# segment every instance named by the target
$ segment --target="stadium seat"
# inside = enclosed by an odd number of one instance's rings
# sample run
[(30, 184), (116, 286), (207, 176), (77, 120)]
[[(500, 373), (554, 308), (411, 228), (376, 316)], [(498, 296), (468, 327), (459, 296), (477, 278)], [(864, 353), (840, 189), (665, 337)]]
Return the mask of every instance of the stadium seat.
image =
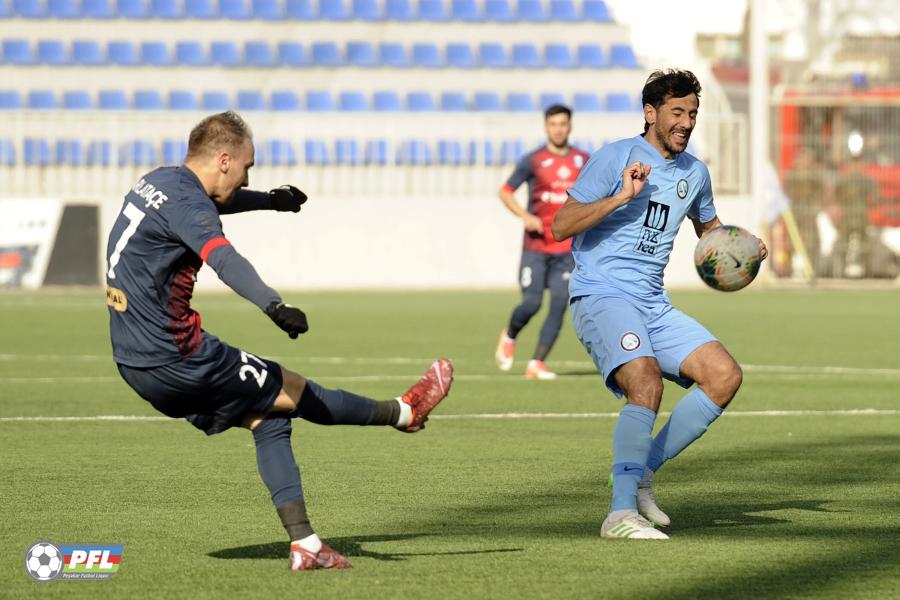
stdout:
[(475, 111), (484, 112), (500, 112), (502, 109), (500, 98), (498, 94), (493, 92), (482, 92), (484, 91), (474, 93), (474, 99), (473, 103)]
[(610, 48), (610, 65), (614, 67), (629, 68), (638, 68), (639, 66), (637, 59), (631, 46), (627, 44), (613, 44)]
[(63, 95), (63, 108), (67, 110), (89, 110), (93, 109), (93, 102), (89, 92), (81, 90), (77, 91), (66, 91)]
[(178, 0), (149, 0), (150, 6), (149, 17), (159, 19), (180, 19), (183, 15), (181, 10), (181, 6)]
[(29, 65), (34, 64), (35, 58), (32, 53), (32, 48), (28, 41), (23, 39), (4, 39), (2, 43), (3, 59), (3, 63), (17, 65)]
[(583, 0), (582, 12), (583, 20), (595, 22), (612, 22), (609, 12), (604, 0)]
[(629, 112), (637, 110), (636, 104), (628, 94), (624, 93), (617, 93), (613, 92), (606, 95), (606, 110), (612, 112)]
[(410, 0), (386, 0), (385, 8), (386, 18), (390, 20), (408, 22), (416, 19), (411, 7)]
[(419, 0), (418, 7), (419, 8), (418, 13), (419, 20), (425, 21), (438, 22), (447, 21), (449, 20), (449, 16), (445, 10), (443, 0)]
[(462, 145), (460, 141), (456, 140), (439, 140), (437, 148), (438, 152), (438, 164), (449, 166), (460, 166), (464, 164)]
[(252, 0), (251, 7), (251, 14), (254, 19), (265, 20), (282, 20), (284, 17), (281, 4), (278, 0)]
[(46, 139), (40, 138), (25, 138), (24, 143), (24, 161), (27, 166), (48, 166), (51, 161), (50, 147)]
[(229, 41), (214, 41), (210, 43), (210, 64), (227, 67), (234, 67), (240, 65), (241, 61), (237, 45), (233, 42)]
[(53, 110), (58, 107), (54, 92), (47, 90), (33, 90), (28, 93), (27, 98), (27, 106), (29, 110)]
[(516, 20), (516, 16), (513, 12), (510, 5), (510, 0), (486, 0), (485, 5), (485, 20), (500, 23), (509, 23)]
[(368, 110), (368, 104), (365, 96), (362, 92), (348, 91), (339, 93), (338, 104), (338, 110), (345, 112), (362, 112)]
[(167, 45), (163, 42), (145, 41), (140, 43), (140, 61), (142, 65), (157, 66), (171, 66), (172, 62)]
[(385, 19), (380, 10), (377, 0), (353, 0), (352, 5), (352, 17), (357, 20), (366, 21), (380, 21)]
[(577, 12), (573, 0), (551, 0), (550, 7), (550, 19), (557, 21), (572, 22), (579, 21), (580, 17)]
[(576, 93), (574, 96), (573, 108), (575, 112), (601, 112), (603, 109), (599, 97), (594, 93)]
[(211, 0), (183, 0), (184, 4), (184, 16), (190, 19), (210, 19), (218, 17), (218, 11), (215, 9)]
[(351, 41), (346, 43), (346, 56), (347, 64), (351, 66), (362, 67), (374, 67), (377, 63), (374, 48), (371, 43), (363, 41)]
[(198, 110), (197, 101), (195, 96), (192, 92), (184, 90), (173, 90), (168, 92), (168, 100), (167, 105), (170, 110), (182, 110), (189, 111)]
[(72, 42), (72, 64), (88, 66), (97, 66), (106, 64), (106, 58), (98, 42), (94, 40), (76, 40)]
[(131, 42), (123, 41), (109, 41), (107, 44), (107, 54), (108, 60), (111, 64), (123, 66), (134, 66), (139, 63), (139, 59), (136, 47)]
[(514, 112), (530, 112), (535, 110), (535, 107), (532, 98), (529, 94), (512, 92), (507, 95), (506, 106), (507, 111)]
[(512, 66), (520, 68), (539, 68), (543, 66), (539, 56), (538, 51), (535, 45), (530, 43), (519, 43), (512, 46)]
[(340, 165), (358, 165), (360, 162), (359, 150), (357, 141), (353, 139), (336, 139), (334, 146), (335, 164)]
[(525, 153), (525, 143), (521, 140), (507, 140), (502, 142), (499, 154), (499, 164), (516, 164)]
[(53, 160), (54, 164), (62, 166), (82, 166), (85, 162), (84, 149), (81, 141), (77, 139), (57, 139), (55, 145), (55, 150), (53, 156)]
[(20, 93), (15, 90), (0, 90), (0, 111), (7, 110), (20, 110), (22, 107), (22, 101)]
[(68, 54), (64, 43), (60, 40), (40, 40), (37, 44), (37, 62), (42, 64), (59, 66), (69, 64), (69, 59)]
[(557, 68), (573, 68), (576, 66), (569, 46), (565, 44), (550, 43), (545, 46), (544, 52), (545, 62), (548, 67)]
[(398, 43), (383, 43), (379, 43), (379, 63), (384, 66), (399, 68), (410, 66), (406, 51), (403, 45)]
[(324, 141), (320, 140), (310, 139), (304, 141), (304, 162), (308, 165), (325, 165), (329, 163), (329, 158), (328, 149)]
[(517, 9), (517, 15), (520, 20), (528, 22), (544, 22), (548, 20), (542, 5), (541, 0), (518, 0)]
[(270, 96), (270, 107), (272, 111), (281, 112), (300, 111), (300, 101), (299, 97), (295, 92), (286, 90), (280, 91), (273, 91)]
[(266, 104), (261, 92), (257, 90), (242, 90), (237, 92), (237, 109), (244, 111), (262, 111), (267, 109)]
[(273, 139), (265, 141), (262, 145), (262, 152), (264, 164), (272, 166), (293, 166), (297, 164), (296, 154), (293, 145), (289, 140), (283, 139)]
[(161, 94), (156, 90), (139, 90), (134, 92), (132, 105), (135, 110), (145, 110), (156, 111), (165, 109)]
[(179, 165), (183, 163), (187, 153), (187, 143), (182, 140), (163, 139), (161, 147), (162, 149), (162, 162), (166, 165)]
[(312, 112), (319, 112), (334, 111), (335, 107), (333, 99), (329, 92), (325, 91), (308, 91), (306, 94), (306, 110)]
[(180, 41), (175, 44), (175, 60), (178, 65), (198, 66), (206, 66), (208, 63), (204, 47), (199, 41)]
[(550, 105), (565, 105), (567, 104), (563, 95), (557, 92), (549, 92), (547, 93), (542, 93), (539, 98), (540, 108), (542, 111), (547, 109)]
[(451, 9), (451, 14), (453, 19), (465, 22), (483, 22), (484, 19), (475, 0), (452, 0)]
[(607, 66), (602, 48), (596, 44), (580, 44), (577, 49), (577, 58), (578, 66), (582, 68), (603, 68)]
[(47, 16), (46, 5), (39, 0), (12, 0), (13, 13), (21, 18), (32, 19), (42, 19)]
[(468, 109), (467, 102), (465, 96), (462, 92), (443, 92), (440, 97), (440, 110), (446, 112), (466, 112)]
[(413, 61), (413, 66), (427, 68), (437, 68), (443, 66), (439, 51), (436, 45), (432, 43), (415, 43), (412, 49)]
[(489, 43), (481, 43), (479, 47), (479, 61), (482, 67), (491, 68), (501, 68), (510, 67), (509, 62), (503, 45), (499, 43), (487, 42)]
[(116, 0), (117, 4), (116, 14), (121, 18), (136, 19), (144, 19), (149, 18), (150, 14), (149, 8), (147, 4), (144, 0)]
[(427, 92), (409, 92), (406, 97), (407, 112), (431, 112), (435, 111), (435, 107), (434, 100), (431, 94)]
[(154, 145), (148, 140), (135, 140), (121, 144), (119, 150), (118, 164), (120, 167), (127, 166), (153, 166), (157, 165), (157, 154)]
[(427, 166), (432, 164), (431, 151), (426, 141), (422, 140), (415, 139), (404, 141), (400, 146), (397, 156), (397, 164), (417, 166)]
[(340, 66), (343, 62), (337, 45), (333, 42), (314, 42), (311, 47), (312, 61), (313, 66), (331, 67)]
[(278, 47), (278, 61), (281, 66), (301, 67), (309, 65), (303, 45), (298, 42), (279, 42)]
[(334, 21), (347, 21), (350, 17), (349, 13), (346, 11), (343, 0), (339, 1), (320, 1), (318, 2), (319, 10), (318, 15), (320, 19)]
[(218, 0), (218, 17), (222, 19), (233, 20), (247, 20), (252, 16), (246, 0)]
[(317, 19), (310, 0), (285, 0), (285, 15), (286, 19), (293, 20), (309, 21)]
[(87, 166), (98, 166), (107, 167), (112, 164), (112, 147), (110, 141), (100, 141), (94, 140), (89, 143), (86, 152), (86, 162)]
[(215, 112), (228, 110), (232, 107), (232, 103), (227, 94), (221, 91), (207, 91), (202, 94), (201, 103), (202, 109), (206, 111), (215, 111)]
[(47, 0), (47, 14), (50, 18), (61, 19), (77, 19), (82, 17), (82, 13), (80, 3), (76, 0)]
[(446, 58), (448, 66), (458, 68), (472, 68), (476, 66), (476, 61), (471, 45), (464, 43), (449, 43), (446, 48)]
[(272, 48), (268, 42), (262, 41), (246, 41), (244, 44), (244, 64), (248, 66), (257, 67), (274, 67), (276, 64), (276, 59), (272, 52)]
[(0, 164), (8, 166), (16, 165), (17, 159), (15, 147), (11, 139), (0, 139)]
[(121, 110), (127, 110), (130, 108), (127, 97), (123, 91), (119, 90), (101, 90), (98, 94), (98, 108), (101, 110), (112, 110), (116, 111)]
[(366, 141), (363, 159), (364, 165), (375, 165), (382, 166), (387, 165), (389, 161), (388, 157), (389, 153), (387, 140), (382, 139), (374, 139)]
[(111, 0), (82, 0), (82, 12), (85, 18), (100, 20), (113, 18), (114, 14), (111, 5)]
[(393, 91), (376, 91), (372, 97), (372, 109), (377, 112), (398, 112), (402, 111), (402, 105), (398, 94)]

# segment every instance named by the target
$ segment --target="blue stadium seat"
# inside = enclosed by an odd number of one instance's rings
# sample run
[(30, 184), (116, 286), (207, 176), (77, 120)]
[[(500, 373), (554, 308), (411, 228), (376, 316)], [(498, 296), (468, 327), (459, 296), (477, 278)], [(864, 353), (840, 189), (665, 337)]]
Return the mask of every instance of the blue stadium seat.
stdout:
[(575, 112), (601, 112), (603, 109), (599, 97), (594, 93), (576, 93), (574, 96), (574, 100), (573, 107)]
[(346, 11), (343, 0), (320, 1), (318, 2), (319, 10), (318, 15), (320, 19), (335, 21), (344, 21), (350, 18), (350, 14)]
[(107, 54), (108, 60), (111, 64), (123, 66), (134, 66), (139, 63), (139, 59), (136, 47), (131, 42), (123, 41), (109, 41), (107, 44)]
[(469, 142), (469, 152), (470, 160), (475, 164), (481, 164), (487, 166), (496, 166), (498, 163), (493, 141), (489, 140), (483, 140), (479, 141), (473, 140)]
[(419, 0), (418, 7), (419, 7), (418, 14), (419, 20), (435, 22), (449, 21), (449, 16), (445, 10), (443, 0)]
[(285, 0), (285, 17), (289, 20), (298, 20), (307, 21), (314, 20), (317, 18), (312, 6), (311, 0)]
[(158, 164), (156, 148), (150, 140), (134, 140), (122, 144), (119, 149), (118, 165), (122, 167), (127, 166), (154, 166)]
[(18, 110), (22, 108), (22, 101), (20, 93), (15, 90), (0, 90), (0, 110)]
[(322, 140), (313, 139), (309, 139), (304, 141), (304, 162), (308, 165), (327, 165), (329, 162), (329, 155), (326, 143)]
[(637, 59), (632, 48), (629, 44), (613, 44), (610, 48), (610, 65), (614, 67), (629, 68), (638, 68), (639, 66)]
[(267, 109), (266, 104), (261, 92), (257, 90), (242, 90), (237, 92), (237, 109), (244, 111), (262, 111)]
[(436, 45), (432, 43), (415, 43), (412, 49), (413, 61), (413, 66), (427, 68), (437, 68), (443, 66), (439, 51)]
[(64, 43), (60, 40), (40, 40), (37, 44), (37, 61), (42, 64), (53, 65), (64, 65), (69, 63), (69, 57)]
[(59, 19), (74, 19), (81, 18), (82, 14), (81, 7), (77, 0), (47, 0), (47, 13), (49, 17)]
[(276, 59), (273, 53), (272, 48), (268, 42), (262, 41), (246, 41), (244, 44), (244, 64), (253, 67), (274, 67), (276, 64)]
[(446, 58), (448, 66), (458, 68), (472, 68), (476, 66), (476, 61), (471, 45), (464, 43), (449, 43), (446, 48)]
[(24, 143), (24, 161), (27, 166), (48, 166), (51, 161), (50, 147), (46, 139), (40, 138), (25, 138)]
[(218, 11), (214, 8), (212, 0), (184, 0), (184, 16), (190, 19), (210, 19), (218, 17)]
[(548, 67), (557, 68), (574, 68), (576, 65), (570, 49), (568, 45), (564, 44), (551, 43), (546, 45), (544, 50), (545, 62)]
[(452, 5), (451, 14), (453, 19), (465, 22), (483, 22), (484, 18), (475, 0), (452, 0)]
[(406, 97), (407, 110), (410, 112), (431, 112), (435, 111), (435, 107), (434, 100), (431, 94), (427, 92), (409, 92)]
[(106, 57), (98, 42), (94, 40), (76, 40), (72, 42), (72, 63), (77, 65), (96, 66), (106, 64)]
[(525, 143), (521, 140), (506, 140), (501, 143), (499, 155), (499, 164), (516, 164), (525, 153)]
[(183, 163), (187, 153), (187, 143), (182, 140), (163, 139), (162, 144), (162, 162), (166, 165), (179, 165)]
[(399, 68), (410, 66), (406, 51), (403, 45), (398, 43), (383, 43), (379, 43), (379, 63), (384, 66)]
[(335, 107), (333, 99), (330, 93), (326, 91), (308, 91), (306, 94), (306, 105), (307, 111), (314, 112), (319, 112), (334, 111)]
[(338, 110), (345, 112), (360, 112), (368, 110), (368, 104), (365, 96), (362, 92), (348, 91), (339, 93), (338, 106)]
[(584, 68), (603, 68), (607, 66), (602, 48), (596, 44), (580, 44), (577, 49), (577, 62), (579, 67)]
[(552, 105), (567, 105), (564, 97), (561, 93), (555, 92), (540, 93), (539, 101), (541, 110), (545, 110)]
[(227, 94), (222, 91), (207, 91), (202, 94), (201, 103), (202, 109), (206, 111), (224, 111), (229, 109), (232, 107), (232, 103)]
[(54, 164), (62, 166), (82, 166), (85, 162), (84, 148), (81, 141), (77, 139), (57, 139), (55, 145), (55, 151), (53, 157)]
[(150, 4), (150, 9), (149, 13), (150, 17), (158, 19), (179, 19), (183, 16), (179, 0), (149, 0)]
[(100, 166), (107, 167), (112, 164), (112, 147), (110, 141), (101, 141), (93, 140), (88, 145), (86, 155), (86, 164), (89, 166)]
[(580, 17), (577, 12), (573, 0), (551, 0), (550, 7), (550, 16), (551, 20), (570, 22), (580, 21)]
[(218, 0), (218, 15), (220, 19), (237, 20), (247, 20), (252, 16), (246, 0)]
[(165, 109), (161, 94), (156, 90), (139, 90), (134, 92), (132, 105), (135, 110), (142, 110), (157, 111)]
[(417, 139), (404, 141), (400, 146), (397, 156), (397, 164), (419, 166), (426, 166), (432, 164), (431, 150), (426, 141)]
[(460, 92), (443, 92), (440, 97), (440, 110), (447, 112), (466, 112), (468, 109), (467, 102), (464, 94)]
[(82, 90), (76, 91), (66, 91), (63, 95), (63, 108), (67, 110), (89, 110), (93, 109), (93, 102), (89, 92)]
[(110, 0), (82, 0), (82, 12), (85, 18), (99, 20), (106, 19), (110, 19), (114, 17), (114, 13), (112, 9)]
[(481, 43), (479, 47), (479, 60), (482, 67), (491, 68), (504, 68), (510, 66), (507, 57), (506, 52), (502, 44), (490, 42), (488, 43)]
[(241, 61), (237, 45), (231, 41), (214, 41), (210, 43), (210, 64), (227, 67), (233, 67), (241, 65)]
[(6, 64), (21, 65), (29, 65), (34, 64), (35, 58), (32, 53), (32, 48), (28, 41), (23, 39), (5, 39), (2, 41), (3, 61)]
[(120, 90), (101, 90), (98, 94), (98, 108), (101, 110), (112, 110), (116, 111), (121, 110), (127, 110), (130, 108), (129, 103), (124, 91)]
[(13, 13), (22, 18), (31, 19), (42, 19), (47, 16), (46, 5), (39, 0), (12, 0)]
[(528, 22), (544, 22), (548, 20), (542, 5), (541, 0), (518, 0), (517, 9), (517, 15), (520, 20)]
[(629, 112), (638, 110), (636, 104), (627, 93), (618, 93), (612, 92), (607, 94), (606, 99), (606, 110), (612, 112)]
[(514, 92), (507, 95), (506, 104), (507, 111), (514, 112), (530, 112), (535, 110), (535, 108), (532, 97), (528, 94), (522, 93), (516, 93)]
[(377, 0), (353, 0), (352, 5), (352, 17), (357, 20), (366, 21), (381, 21), (385, 19), (379, 7)]
[(116, 0), (117, 4), (116, 14), (121, 18), (136, 19), (144, 19), (149, 18), (150, 14), (148, 4), (143, 0)]
[(483, 91), (474, 93), (474, 110), (481, 112), (500, 112), (502, 109), (500, 98), (498, 94), (494, 92), (485, 92)]
[(273, 139), (265, 141), (262, 145), (262, 152), (264, 163), (273, 166), (293, 166), (297, 164), (296, 154), (293, 145), (289, 140), (283, 139)]
[(388, 144), (386, 140), (382, 139), (371, 139), (366, 142), (364, 152), (363, 160), (365, 165), (375, 165), (382, 166), (387, 165), (389, 161), (388, 157), (389, 153)]
[(278, 91), (273, 91), (270, 96), (270, 107), (272, 111), (281, 112), (291, 112), (300, 110), (300, 101), (299, 97), (295, 92), (287, 90), (282, 90)]
[(582, 12), (583, 20), (595, 22), (613, 22), (604, 0), (583, 0)]
[(16, 149), (11, 139), (0, 139), (0, 164), (8, 166), (13, 166), (17, 163)]
[(171, 66), (172, 62), (167, 45), (163, 42), (143, 41), (140, 45), (140, 60), (141, 64), (153, 66)]
[(176, 110), (193, 111), (198, 109), (197, 100), (193, 92), (184, 90), (173, 90), (168, 92), (168, 98), (167, 105), (170, 110)]
[(301, 67), (309, 65), (303, 45), (298, 42), (279, 42), (278, 47), (278, 61), (281, 66)]
[(398, 112), (402, 111), (402, 106), (399, 95), (393, 91), (375, 91), (372, 97), (372, 109), (377, 112)]
[(415, 20), (416, 18), (411, 7), (410, 0), (386, 0), (385, 11), (387, 19), (395, 21), (402, 21), (406, 22)]
[(252, 5), (251, 14), (254, 19), (267, 20), (282, 20), (284, 16), (281, 3), (277, 0), (252, 0)]
[(58, 108), (56, 98), (54, 92), (47, 90), (33, 90), (28, 93), (27, 98), (27, 106), (29, 110), (53, 110)]
[(460, 141), (456, 140), (439, 140), (437, 149), (438, 151), (438, 164), (452, 166), (460, 166), (464, 164), (462, 145)]
[(358, 67), (374, 67), (377, 63), (374, 48), (371, 43), (362, 41), (352, 41), (346, 43), (346, 52), (347, 64)]
[(203, 46), (200, 42), (191, 40), (192, 41), (180, 41), (175, 44), (175, 60), (177, 64), (192, 66), (204, 66), (208, 64), (205, 50)]
[(311, 47), (312, 61), (312, 66), (322, 66), (329, 67), (340, 66), (343, 62), (337, 45), (333, 42), (314, 42)]
[(520, 68), (539, 68), (543, 66), (536, 45), (529, 43), (519, 43), (512, 46), (512, 66)]
[(350, 165), (354, 166), (360, 164), (360, 155), (357, 141), (353, 139), (336, 139), (334, 146), (335, 163), (338, 165)]
[(515, 21), (517, 18), (511, 8), (510, 0), (485, 0), (485, 20), (500, 23), (509, 23)]

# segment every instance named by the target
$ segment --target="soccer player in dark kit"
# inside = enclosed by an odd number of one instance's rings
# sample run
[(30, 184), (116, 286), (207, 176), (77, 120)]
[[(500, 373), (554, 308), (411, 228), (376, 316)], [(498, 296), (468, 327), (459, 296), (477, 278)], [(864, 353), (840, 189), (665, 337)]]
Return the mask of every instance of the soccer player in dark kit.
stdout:
[(322, 425), (389, 425), (407, 433), (422, 430), (431, 410), (447, 395), (454, 375), (449, 359), (436, 360), (418, 382), (394, 400), (376, 401), (341, 390), (327, 389), (275, 363), (227, 344), (201, 328), (201, 318), (190, 306), (196, 272), (206, 262), (232, 290), (256, 305), (293, 339), (308, 330), (306, 314), (282, 301), (281, 296), (262, 281), (251, 264), (239, 254), (224, 235), (219, 215), (254, 210), (299, 211), (307, 196), (291, 185), (264, 192), (247, 191), (248, 173), (255, 159), (251, 132), (240, 116), (231, 111), (206, 117), (191, 131), (184, 165), (159, 168), (145, 175), (127, 194), (108, 238), (107, 299), (113, 355), (122, 378), (143, 398), (168, 417), (183, 418), (210, 436), (236, 426), (249, 428), (255, 441), (258, 468), (291, 541), (289, 563), (291, 570), (350, 567), (350, 562), (322, 541), (310, 526), (291, 442), (291, 420), (298, 417)]

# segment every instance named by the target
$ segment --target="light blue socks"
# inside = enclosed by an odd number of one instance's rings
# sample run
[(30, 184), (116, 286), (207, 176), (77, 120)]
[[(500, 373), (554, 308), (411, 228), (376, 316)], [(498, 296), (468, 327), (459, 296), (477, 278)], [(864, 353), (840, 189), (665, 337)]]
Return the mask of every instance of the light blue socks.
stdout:
[(714, 403), (698, 386), (682, 398), (675, 407), (667, 423), (653, 440), (646, 466), (655, 472), (667, 461), (676, 456), (689, 445), (704, 434), (710, 424), (722, 414), (723, 409)]
[(652, 410), (633, 404), (626, 404), (619, 415), (613, 437), (614, 456), (613, 473), (613, 494), (611, 511), (637, 510), (636, 498), (638, 484), (642, 476), (651, 446), (652, 440), (651, 436), (656, 416)]

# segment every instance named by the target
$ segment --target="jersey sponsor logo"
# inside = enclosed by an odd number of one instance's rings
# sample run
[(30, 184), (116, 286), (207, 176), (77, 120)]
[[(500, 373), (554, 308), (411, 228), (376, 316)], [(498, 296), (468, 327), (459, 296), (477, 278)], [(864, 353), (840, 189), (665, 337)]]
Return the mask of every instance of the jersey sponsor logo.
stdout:
[(168, 200), (168, 196), (158, 189), (153, 185), (148, 183), (142, 178), (135, 185), (132, 189), (134, 193), (145, 200), (146, 204), (145, 208), (153, 207), (155, 209), (159, 209), (164, 202)]
[(540, 162), (542, 168), (547, 168), (553, 164), (554, 160), (552, 157), (544, 159), (541, 163)]
[(670, 207), (651, 200), (648, 204), (643, 226), (633, 250), (640, 253), (650, 255), (655, 255), (656, 250), (661, 240), (661, 235), (667, 225)]
[(561, 179), (568, 180), (572, 174), (572, 171), (564, 163), (557, 171), (557, 176)]
[(630, 352), (635, 350), (640, 347), (641, 342), (639, 336), (633, 332), (626, 332), (622, 337), (620, 341), (621, 347), (626, 351)]
[(554, 204), (563, 204), (567, 200), (568, 194), (566, 193), (561, 193), (555, 192), (545, 191), (540, 194), (540, 199), (542, 202)]
[(128, 304), (127, 297), (123, 291), (117, 288), (107, 285), (106, 292), (106, 304), (119, 312), (126, 312)]
[(683, 199), (687, 196), (688, 192), (688, 181), (685, 179), (680, 179), (677, 183), (676, 187), (676, 191), (679, 198)]

